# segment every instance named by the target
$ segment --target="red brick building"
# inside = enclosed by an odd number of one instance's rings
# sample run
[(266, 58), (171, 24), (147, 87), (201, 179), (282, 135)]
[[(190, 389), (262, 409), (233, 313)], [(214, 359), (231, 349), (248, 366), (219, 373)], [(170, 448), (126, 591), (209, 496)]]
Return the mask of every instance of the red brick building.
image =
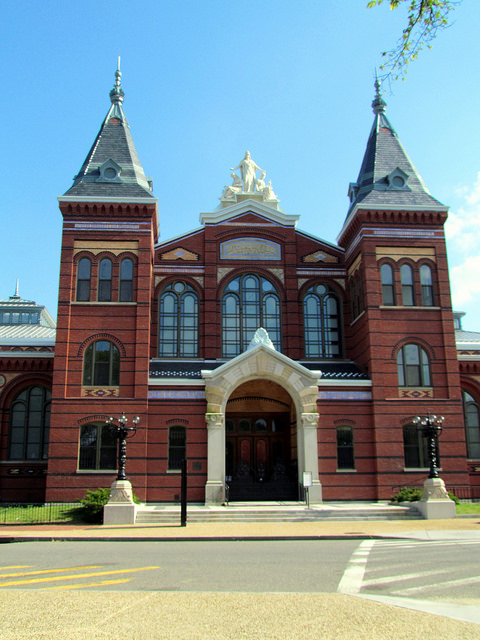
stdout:
[(179, 499), (181, 460), (187, 459), (189, 501), (223, 503), (227, 484), (231, 500), (297, 499), (304, 471), (312, 474), (311, 500), (387, 500), (399, 486), (421, 486), (428, 467), (424, 440), (411, 421), (416, 415), (439, 414), (446, 416), (439, 446), (442, 479), (461, 497), (480, 497), (480, 334), (461, 331), (460, 315), (452, 312), (444, 231), (447, 208), (429, 194), (385, 114), (385, 106), (378, 89), (373, 103), (374, 121), (356, 183), (349, 184), (350, 208), (335, 245), (296, 228), (298, 217), (283, 212), (266, 174), (246, 152), (214, 212), (200, 214), (201, 227), (159, 243), (157, 201), (138, 157), (123, 109), (123, 94), (118, 70), (110, 109), (72, 187), (59, 200), (63, 223), (58, 314), (54, 349), (52, 327), (41, 345), (32, 334), (15, 332), (24, 321), (11, 322), (14, 306), (25, 302), (17, 295), (0, 303), (0, 501), (65, 501), (84, 495), (86, 489), (111, 485), (117, 466), (116, 442), (104, 421), (111, 416), (140, 416), (139, 428), (128, 444), (127, 474), (139, 499), (152, 503)]

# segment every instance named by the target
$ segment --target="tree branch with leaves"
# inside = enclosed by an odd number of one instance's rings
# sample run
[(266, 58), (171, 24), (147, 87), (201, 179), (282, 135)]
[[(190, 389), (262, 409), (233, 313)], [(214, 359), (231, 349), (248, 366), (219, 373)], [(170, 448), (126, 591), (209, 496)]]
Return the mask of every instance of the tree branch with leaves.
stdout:
[[(381, 79), (396, 80), (400, 78), (404, 80), (410, 63), (416, 59), (425, 46), (431, 49), (433, 40), (437, 37), (438, 33), (450, 25), (450, 14), (463, 0), (389, 0), (391, 11), (408, 2), (407, 26), (403, 30), (402, 35), (395, 48), (381, 53), (384, 61), (380, 68), (384, 72)], [(371, 8), (383, 4), (384, 0), (370, 0), (366, 8)]]

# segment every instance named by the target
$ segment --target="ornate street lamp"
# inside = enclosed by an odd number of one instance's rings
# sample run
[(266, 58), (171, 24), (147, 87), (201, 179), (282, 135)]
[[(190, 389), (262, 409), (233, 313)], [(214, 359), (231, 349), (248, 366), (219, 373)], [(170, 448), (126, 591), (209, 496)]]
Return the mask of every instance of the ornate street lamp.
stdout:
[(438, 461), (437, 457), (438, 447), (438, 439), (443, 429), (444, 416), (429, 415), (424, 417), (418, 416), (413, 419), (412, 422), (427, 440), (427, 452), (429, 460), (430, 468), (429, 478), (439, 478), (438, 471)]
[(139, 416), (135, 416), (132, 420), (133, 426), (127, 426), (128, 420), (125, 414), (123, 413), (117, 420), (118, 424), (114, 424), (114, 417), (107, 418), (105, 422), (112, 433), (118, 440), (118, 471), (117, 480), (128, 480), (125, 473), (126, 461), (126, 453), (127, 439), (135, 435), (140, 418)]

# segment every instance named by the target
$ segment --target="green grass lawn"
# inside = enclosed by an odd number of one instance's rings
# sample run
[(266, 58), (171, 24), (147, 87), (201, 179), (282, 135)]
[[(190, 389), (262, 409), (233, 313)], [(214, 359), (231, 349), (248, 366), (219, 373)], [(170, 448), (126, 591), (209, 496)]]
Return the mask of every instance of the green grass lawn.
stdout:
[(59, 523), (70, 522), (75, 519), (75, 511), (79, 509), (82, 505), (62, 504), (49, 504), (45, 505), (10, 506), (4, 507), (0, 506), (0, 524), (22, 524), (45, 523)]
[(475, 503), (462, 503), (456, 505), (456, 511), (457, 515), (478, 514), (480, 515), (480, 502)]

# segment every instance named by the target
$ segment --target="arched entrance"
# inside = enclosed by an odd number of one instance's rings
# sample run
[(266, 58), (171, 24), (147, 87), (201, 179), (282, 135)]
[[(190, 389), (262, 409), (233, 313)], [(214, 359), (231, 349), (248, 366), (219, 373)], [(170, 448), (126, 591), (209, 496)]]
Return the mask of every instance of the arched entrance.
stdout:
[[(292, 446), (296, 447), (298, 466), (297, 480), (301, 480), (303, 471), (312, 473), (312, 485), (309, 492), (311, 502), (321, 502), (322, 496), (321, 485), (319, 480), (317, 431), (318, 425), (317, 401), (319, 371), (311, 371), (265, 344), (259, 343), (230, 361), (211, 371), (201, 371), (204, 380), (207, 405), (205, 417), (207, 428), (207, 481), (205, 487), (205, 504), (222, 504), (225, 500), (226, 470), (226, 423), (227, 405), (230, 399), (234, 400), (236, 391), (245, 383), (251, 383), (255, 386), (265, 381), (273, 382), (289, 396), (286, 404), (290, 406), (292, 417), (289, 430), (291, 446), (290, 453), (293, 460), (294, 452)], [(292, 424), (296, 425), (293, 431)]]
[(225, 443), (226, 447), (225, 476), (230, 501), (241, 501), (296, 500), (298, 496), (298, 473), (295, 411), (289, 394), (280, 385), (270, 380), (260, 379), (243, 383), (233, 391), (226, 405), (225, 418)]

